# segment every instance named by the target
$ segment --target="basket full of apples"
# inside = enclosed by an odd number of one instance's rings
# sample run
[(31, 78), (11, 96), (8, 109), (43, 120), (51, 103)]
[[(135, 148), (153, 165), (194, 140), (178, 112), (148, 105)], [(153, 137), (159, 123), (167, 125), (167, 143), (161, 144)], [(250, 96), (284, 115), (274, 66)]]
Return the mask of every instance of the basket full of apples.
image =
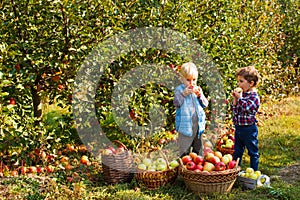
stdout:
[(261, 173), (262, 172), (258, 170), (254, 171), (254, 169), (250, 167), (249, 167), (244, 171), (240, 171), (238, 175), (238, 183), (242, 185), (244, 187), (248, 189), (253, 189), (257, 187), (266, 186), (270, 186), (270, 177), (266, 175)]
[(232, 154), (228, 154), (222, 155), (221, 151), (214, 151), (207, 147), (204, 151), (204, 156), (198, 155), (196, 153), (192, 152), (180, 158), (179, 174), (183, 179), (186, 185), (189, 189), (195, 193), (199, 194), (218, 193), (226, 193), (230, 192), (233, 185), (237, 178), (240, 168), (238, 165), (238, 161), (233, 160)]
[(133, 157), (131, 153), (123, 143), (119, 141), (115, 140), (114, 139), (113, 143), (117, 145), (117, 147), (111, 146), (109, 146), (103, 150), (101, 155), (102, 159), (103, 178), (106, 182), (110, 184), (114, 184), (122, 182), (131, 182), (134, 176), (134, 166)]
[(135, 163), (137, 164), (137, 171), (135, 177), (138, 183), (143, 187), (151, 190), (156, 189), (167, 184), (171, 184), (174, 183), (175, 179), (177, 178), (178, 172), (179, 163), (177, 160), (173, 160), (169, 162), (166, 156), (159, 149), (159, 155), (161, 155), (162, 156), (152, 157), (150, 156), (151, 152), (146, 156), (139, 159), (139, 163)]
[(232, 131), (222, 135), (217, 143), (216, 147), (218, 151), (222, 152), (224, 154), (229, 154), (233, 155), (234, 151), (234, 141), (235, 143), (234, 135), (234, 131), (233, 133)]

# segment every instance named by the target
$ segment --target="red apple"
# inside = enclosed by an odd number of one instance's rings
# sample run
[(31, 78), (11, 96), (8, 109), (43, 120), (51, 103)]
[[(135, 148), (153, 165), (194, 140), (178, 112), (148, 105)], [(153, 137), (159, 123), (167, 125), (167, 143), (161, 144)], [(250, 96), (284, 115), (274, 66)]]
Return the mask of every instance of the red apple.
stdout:
[(80, 160), (80, 164), (81, 162), (82, 164), (87, 165), (89, 161), (88, 157), (85, 155), (83, 155)]
[(113, 154), (116, 154), (116, 149), (114, 147), (111, 146), (107, 148), (112, 151)]
[(22, 175), (25, 175), (27, 171), (27, 168), (25, 167), (21, 167), (20, 170)]
[(221, 159), (217, 157), (217, 156), (213, 156), (206, 159), (206, 160), (214, 164), (214, 165), (222, 160), (219, 160)]
[(205, 160), (209, 160), (210, 158), (214, 157), (214, 153), (210, 152), (209, 151), (206, 155), (205, 153), (205, 158), (204, 156)]
[(196, 163), (195, 164), (199, 165), (197, 164), (201, 164), (201, 166), (204, 162), (204, 158), (202, 156), (198, 155), (192, 160)]
[(214, 152), (211, 148), (207, 147), (204, 147), (204, 156), (208, 153), (214, 153)]
[(190, 152), (189, 155), (192, 159), (194, 162), (194, 160), (198, 155), (194, 152)]
[(215, 164), (215, 167), (216, 171), (222, 171), (226, 170), (226, 166), (223, 162), (219, 162)]
[(182, 161), (185, 166), (188, 162), (192, 161), (192, 159), (189, 155), (186, 155), (182, 157)]
[(196, 169), (196, 165), (193, 161), (189, 161), (186, 165), (186, 167), (188, 170), (192, 170)]
[(37, 167), (37, 173), (39, 174), (44, 172), (44, 167), (39, 167), (41, 166)]
[(162, 137), (159, 141), (160, 146), (161, 145), (167, 142), (167, 140), (163, 138)]
[(46, 165), (46, 170), (49, 174), (50, 173), (54, 172), (55, 167), (51, 165), (47, 166)]
[(10, 103), (8, 104), (13, 105), (17, 104), (16, 103), (15, 99), (14, 98), (10, 98)]
[(222, 157), (222, 153), (220, 151), (216, 151), (215, 150), (214, 155), (221, 159)]
[(12, 172), (11, 170), (11, 175), (14, 176), (18, 176), (18, 171), (17, 170), (13, 170)]
[(36, 173), (37, 172), (37, 168), (35, 166), (31, 166), (28, 168), (28, 172), (31, 173)]
[(123, 153), (125, 151), (124, 147), (120, 145), (117, 149), (116, 152), (119, 153)]
[(228, 167), (229, 169), (233, 169), (235, 167), (236, 163), (236, 162), (237, 161), (233, 160), (228, 163)]
[(209, 162), (205, 162), (203, 167), (203, 171), (207, 171), (210, 172), (214, 170), (215, 170), (215, 168), (214, 164), (213, 164)]
[(73, 166), (69, 164), (65, 166), (65, 169), (68, 170), (72, 170), (73, 168)]
[(192, 171), (196, 172), (202, 172), (202, 170), (198, 169), (196, 169)]
[(198, 170), (203, 171), (203, 165), (201, 164), (197, 164), (196, 166), (196, 170), (197, 168)]

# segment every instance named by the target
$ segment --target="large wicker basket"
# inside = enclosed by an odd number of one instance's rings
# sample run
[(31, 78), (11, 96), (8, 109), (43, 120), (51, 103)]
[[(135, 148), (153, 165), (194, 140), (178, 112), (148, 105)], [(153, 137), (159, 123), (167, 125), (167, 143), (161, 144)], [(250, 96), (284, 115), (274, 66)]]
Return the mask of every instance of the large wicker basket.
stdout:
[(159, 151), (159, 152), (164, 158), (166, 160), (168, 169), (161, 171), (155, 171), (143, 170), (137, 169), (137, 174), (136, 172), (135, 178), (141, 187), (142, 187), (146, 188), (150, 190), (154, 190), (160, 188), (161, 186), (165, 186), (165, 185), (174, 183), (177, 177), (178, 173), (178, 167), (174, 168), (170, 168), (169, 166), (169, 162), (167, 158), (163, 152)]
[(201, 172), (197, 172), (185, 169), (185, 167), (181, 165), (179, 167), (179, 176), (182, 177), (187, 187), (188, 188), (193, 192), (197, 194), (223, 193), (227, 193), (230, 192), (237, 178), (240, 168), (239, 166), (236, 166), (236, 168), (223, 171)]
[(104, 181), (110, 184), (114, 184), (124, 182), (131, 182), (134, 176), (134, 169), (135, 171), (134, 164), (132, 154), (130, 153), (124, 144), (119, 141), (115, 140), (113, 142), (124, 147), (125, 151), (122, 153), (115, 154), (109, 155), (102, 155), (102, 163), (103, 175)]

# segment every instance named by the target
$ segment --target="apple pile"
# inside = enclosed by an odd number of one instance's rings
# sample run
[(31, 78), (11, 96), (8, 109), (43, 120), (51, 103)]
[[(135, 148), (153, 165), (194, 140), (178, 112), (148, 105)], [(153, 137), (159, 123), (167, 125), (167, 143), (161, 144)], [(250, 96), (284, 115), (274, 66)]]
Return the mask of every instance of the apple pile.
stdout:
[(223, 155), (220, 151), (214, 151), (210, 148), (206, 148), (204, 153), (204, 157), (193, 152), (191, 152), (187, 155), (183, 156), (181, 159), (182, 163), (187, 170), (191, 170), (196, 172), (200, 172), (204, 171), (208, 172), (217, 171), (224, 171), (228, 169), (232, 169), (236, 166), (236, 162), (233, 158), (231, 154), (227, 154)]
[(234, 149), (234, 143), (235, 141), (233, 133), (228, 133), (230, 134), (226, 134), (222, 136), (218, 143), (218, 146), (221, 148)]
[(254, 171), (254, 169), (250, 167), (249, 168), (245, 168), (247, 169), (239, 174), (241, 177), (249, 178), (255, 180), (256, 180), (262, 175), (261, 172), (262, 171), (256, 170), (258, 171)]
[(102, 152), (103, 155), (115, 155), (124, 153), (126, 151), (124, 147), (121, 145), (120, 145), (116, 148), (115, 148), (112, 146), (110, 146), (104, 149)]
[(163, 171), (169, 169), (173, 169), (179, 166), (179, 164), (177, 160), (172, 160), (168, 165), (165, 159), (161, 157), (160, 157), (156, 159), (147, 158), (143, 158), (140, 163), (137, 164), (137, 168), (140, 170), (155, 171)]

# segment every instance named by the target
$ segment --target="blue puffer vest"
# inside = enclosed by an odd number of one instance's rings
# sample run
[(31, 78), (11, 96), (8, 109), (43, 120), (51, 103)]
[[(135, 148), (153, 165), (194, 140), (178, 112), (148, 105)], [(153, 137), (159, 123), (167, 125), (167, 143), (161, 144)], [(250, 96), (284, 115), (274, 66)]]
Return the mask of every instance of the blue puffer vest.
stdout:
[[(205, 122), (206, 124), (205, 117), (206, 119), (205, 113), (203, 109), (204, 105), (202, 104), (201, 100), (198, 99), (195, 94), (191, 94), (186, 96), (183, 103), (180, 107), (176, 109), (176, 119), (175, 123), (176, 131), (186, 136), (190, 136), (191, 137), (193, 133), (192, 128), (193, 123), (192, 122), (193, 107), (195, 107), (195, 112), (197, 113), (198, 119), (198, 136), (200, 137), (203, 132), (204, 132), (205, 128)], [(176, 87), (175, 91), (177, 90), (182, 93), (185, 88), (185, 84), (182, 84), (177, 87)]]

